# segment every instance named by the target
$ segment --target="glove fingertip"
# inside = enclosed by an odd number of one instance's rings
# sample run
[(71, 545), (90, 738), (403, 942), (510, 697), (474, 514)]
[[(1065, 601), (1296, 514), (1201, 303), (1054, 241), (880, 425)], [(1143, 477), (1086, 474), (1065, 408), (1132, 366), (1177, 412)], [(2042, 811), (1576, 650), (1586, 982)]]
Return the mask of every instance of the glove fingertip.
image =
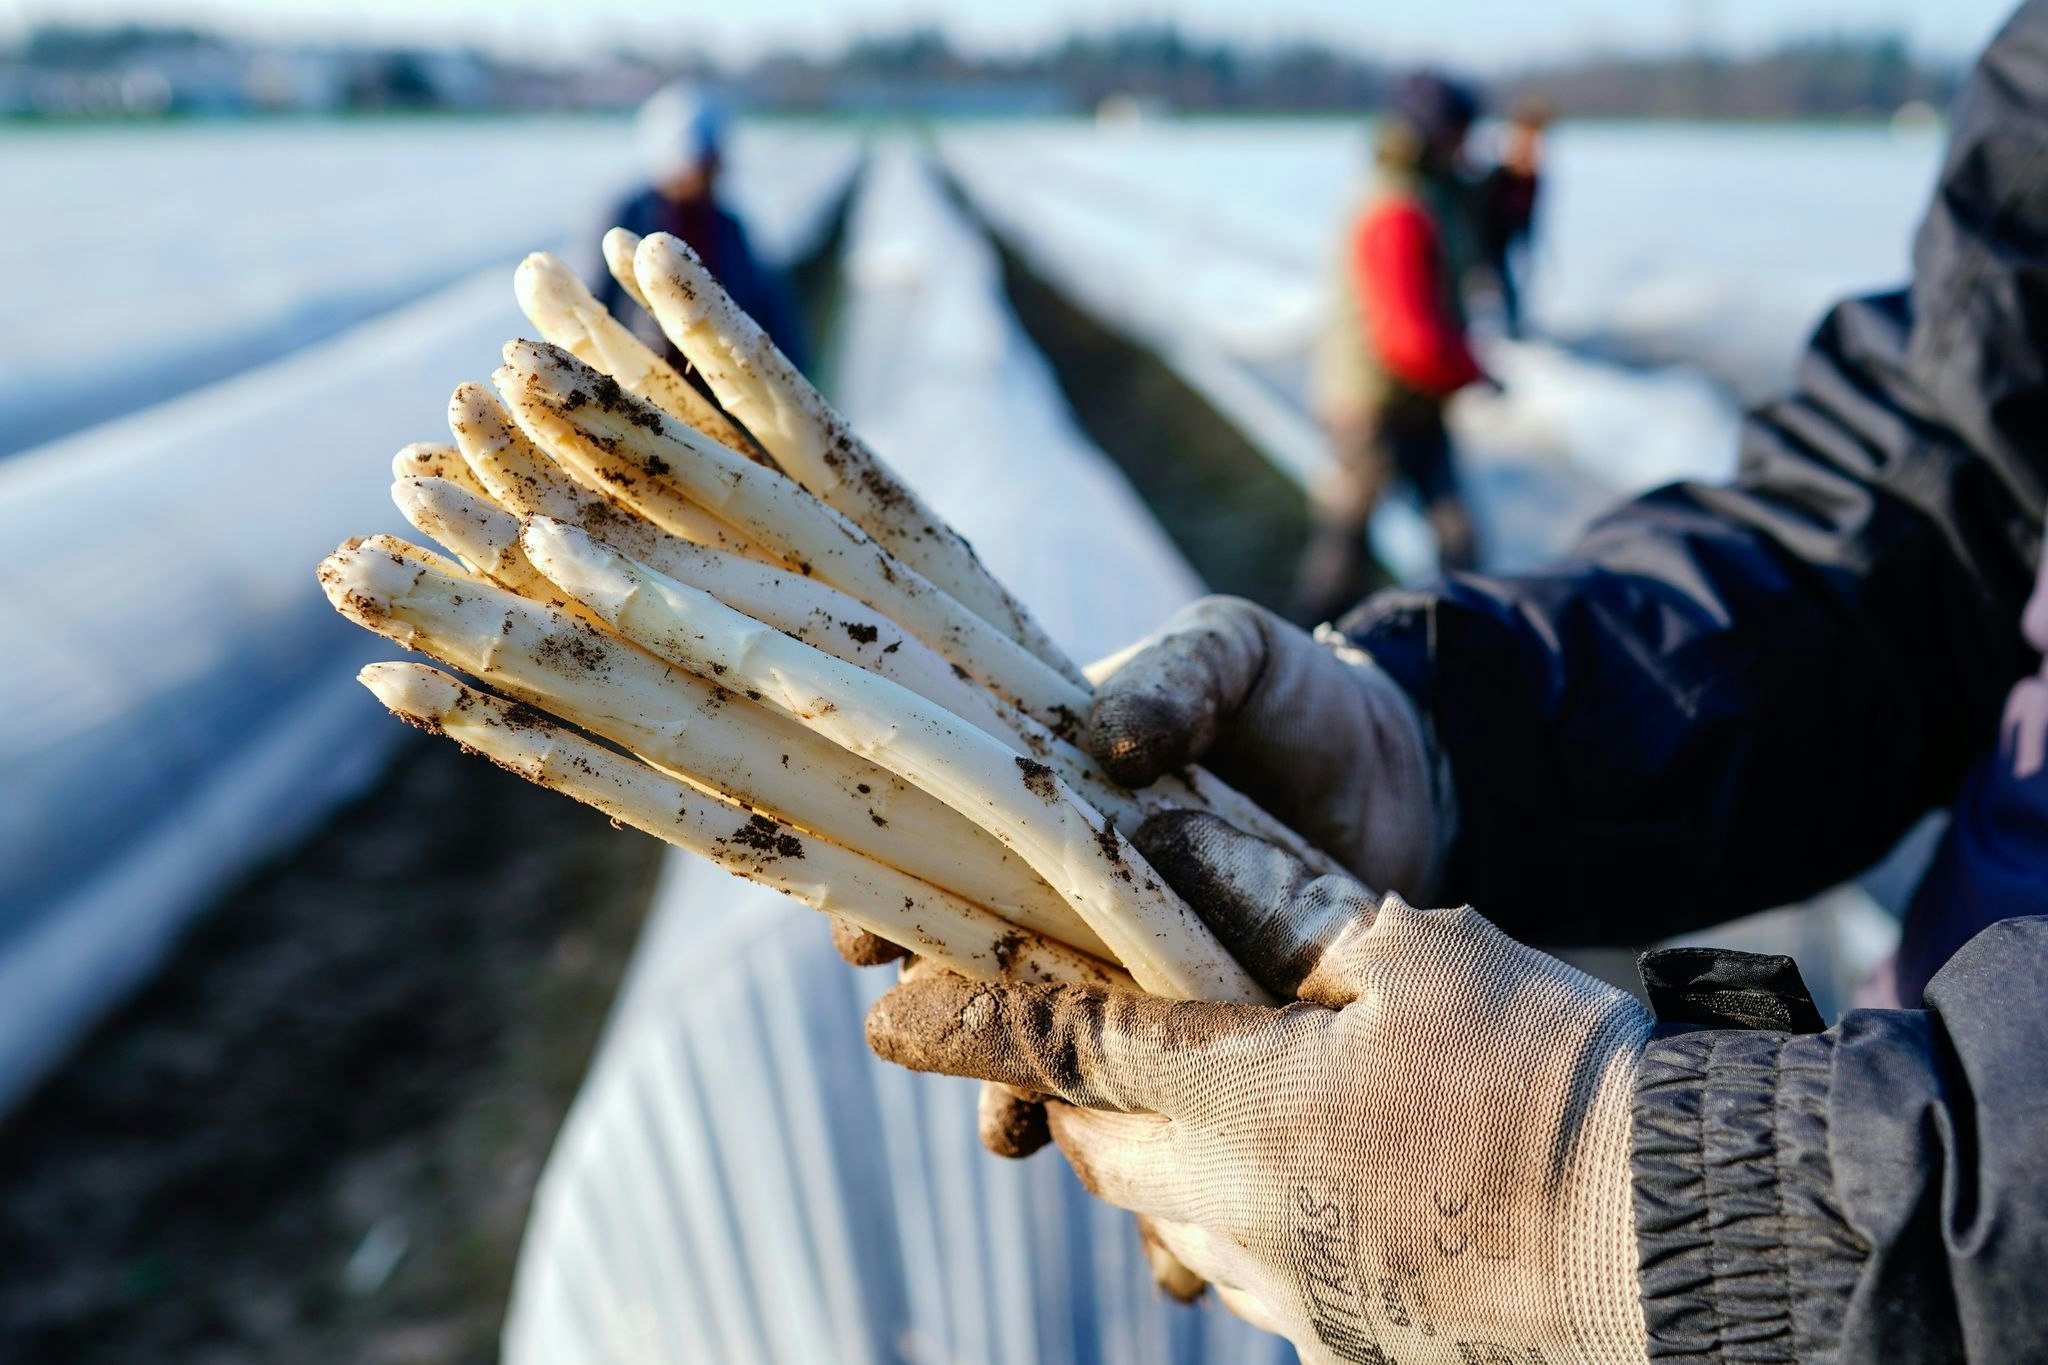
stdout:
[(907, 950), (837, 915), (830, 917), (831, 936), (835, 949), (844, 960), (856, 967), (878, 966), (907, 957)]
[(1200, 1299), (1207, 1287), (1207, 1280), (1180, 1261), (1161, 1239), (1147, 1217), (1135, 1215), (1142, 1252), (1155, 1285), (1176, 1301), (1189, 1306)]
[(977, 1113), (978, 1133), (983, 1146), (994, 1155), (1010, 1159), (1021, 1159), (1032, 1155), (1050, 1143), (1051, 1137), (1046, 1107), (1041, 1100), (998, 1083), (988, 1082), (981, 1087)]
[(1114, 781), (1134, 789), (1147, 786), (1169, 770), (1187, 763), (1191, 759), (1192, 726), (1183, 706), (1150, 691), (1117, 689), (1112, 686), (1099, 693), (1089, 712), (1082, 739), (1083, 745)]
[(881, 1058), (911, 1070), (976, 1076), (985, 1080), (996, 1051), (984, 1034), (999, 1016), (994, 994), (1001, 988), (972, 981), (948, 972), (919, 973), (902, 981), (874, 1002), (864, 1019), (867, 1045)]

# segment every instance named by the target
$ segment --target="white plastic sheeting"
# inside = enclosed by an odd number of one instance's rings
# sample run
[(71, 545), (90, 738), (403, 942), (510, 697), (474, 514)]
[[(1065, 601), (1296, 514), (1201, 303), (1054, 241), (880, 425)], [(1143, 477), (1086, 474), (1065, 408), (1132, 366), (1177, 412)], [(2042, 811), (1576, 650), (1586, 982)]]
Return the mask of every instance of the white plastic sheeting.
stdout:
[[(0, 750), (0, 1112), (19, 1096), (100, 1013), (146, 976), (187, 921), (258, 860), (300, 838), (334, 803), (366, 785), (402, 732), (352, 679), (358, 665), (394, 649), (338, 619), (313, 580), (316, 561), (347, 535), (406, 528), (388, 499), (389, 456), (409, 440), (446, 438), (444, 407), (455, 384), (489, 375), (504, 339), (530, 331), (514, 302), (508, 261), (341, 336), (226, 382), (0, 462)], [(738, 180), (765, 187), (752, 196), (759, 236), (780, 251), (815, 243), (842, 191), (856, 151), (850, 139), (831, 134), (816, 155), (777, 160), (789, 138), (768, 142)], [(384, 207), (405, 208), (394, 188)]]
[(0, 1105), (20, 1092), (96, 1014), (149, 970), (184, 921), (255, 860), (301, 834), (333, 801), (366, 781), (397, 731), (350, 676), (378, 645), (328, 611), (312, 577), (313, 564), (347, 534), (404, 527), (388, 500), (388, 454), (409, 440), (432, 436), (451, 385), (487, 371), (499, 341), (518, 325), (506, 270), (495, 270), (335, 341), (190, 397), (0, 463), (0, 629), (11, 651), (0, 680)]
[[(511, 1365), (605, 1361), (1070, 1363), (1290, 1361), (1291, 1349), (1212, 1306), (1183, 1310), (1150, 1286), (1127, 1215), (1089, 1199), (1056, 1154), (1010, 1163), (985, 1155), (975, 1137), (975, 1087), (960, 1080), (914, 1076), (876, 1061), (862, 1043), (863, 1008), (892, 978), (887, 969), (856, 973), (837, 960), (818, 916), (690, 857), (673, 856), (610, 1031), (539, 1186), (504, 1340)], [(1198, 590), (1194, 579), (1126, 484), (1075, 429), (1048, 371), (1005, 310), (991, 252), (951, 208), (912, 149), (898, 143), (876, 158), (852, 221), (840, 402), (862, 431), (959, 528), (1062, 643), (1083, 659), (1124, 645)]]
[[(549, 118), (181, 124), (42, 129), (13, 125), (0, 143), (0, 182), (9, 192), (0, 222), (0, 296), (8, 300), (0, 340), (0, 454), (22, 449), (189, 390), (346, 328), (495, 261), (562, 244), (595, 269), (601, 208), (631, 189), (637, 173), (629, 126), (615, 119)], [(765, 257), (789, 261), (809, 252), (857, 161), (857, 141), (848, 132), (785, 124), (741, 124), (733, 133), (724, 187)]]

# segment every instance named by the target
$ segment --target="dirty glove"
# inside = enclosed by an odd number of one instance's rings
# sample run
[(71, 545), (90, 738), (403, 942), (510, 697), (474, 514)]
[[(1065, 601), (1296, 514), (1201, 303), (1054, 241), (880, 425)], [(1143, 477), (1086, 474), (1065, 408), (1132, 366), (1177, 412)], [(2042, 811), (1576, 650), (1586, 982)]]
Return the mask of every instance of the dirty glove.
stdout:
[(1375, 887), (1420, 902), (1431, 898), (1454, 830), (1448, 772), (1434, 756), (1412, 701), (1384, 671), (1331, 630), (1316, 639), (1247, 600), (1211, 596), (1185, 607), (1100, 684), (1088, 717), (1084, 742), (1109, 773), (1127, 786), (1140, 787), (1184, 763), (1201, 762)]
[[(977, 1110), (977, 1133), (984, 1147), (995, 1155), (1016, 1158), (1032, 1155), (1051, 1141), (1041, 1098), (991, 1081), (982, 1083)], [(905, 949), (835, 914), (829, 917), (832, 943), (843, 960), (855, 967), (870, 967), (914, 960)], [(1178, 1296), (1184, 1299), (1190, 1296), (1183, 1291)]]
[(831, 941), (844, 962), (856, 967), (866, 967), (882, 965), (905, 958), (907, 954), (905, 949), (836, 914), (829, 915)]
[[(1453, 821), (1438, 808), (1447, 803), (1448, 777), (1431, 758), (1421, 724), (1407, 695), (1364, 654), (1333, 634), (1320, 641), (1247, 600), (1218, 596), (1195, 601), (1113, 664), (1090, 667), (1101, 680), (1087, 719), (1083, 742), (1115, 779), (1136, 789), (1185, 764), (1201, 761), (1376, 887), (1421, 900), (1430, 896)], [(1020, 1092), (985, 1087), (981, 1108), (983, 1143), (1000, 1156), (1027, 1156), (1044, 1142), (1047, 1129)]]
[(1277, 1010), (1066, 987), (979, 984), (923, 967), (875, 1004), (866, 1027), (875, 1051), (906, 1066), (985, 1078), (1059, 1097), (1047, 1105), (1051, 1132), (1084, 1183), (1100, 1197), (1154, 1218), (1165, 1245), (1246, 1319), (1290, 1338), (1309, 1362), (1608, 1362), (1646, 1359), (1631, 1204), (1630, 1131), (1633, 1078), (1651, 1023), (1635, 999), (1508, 938), (1471, 909), (1419, 911), (1340, 876), (1315, 877), (1290, 855), (1202, 813), (1172, 812), (1141, 825), (1136, 843), (1273, 994), (1303, 1001)]

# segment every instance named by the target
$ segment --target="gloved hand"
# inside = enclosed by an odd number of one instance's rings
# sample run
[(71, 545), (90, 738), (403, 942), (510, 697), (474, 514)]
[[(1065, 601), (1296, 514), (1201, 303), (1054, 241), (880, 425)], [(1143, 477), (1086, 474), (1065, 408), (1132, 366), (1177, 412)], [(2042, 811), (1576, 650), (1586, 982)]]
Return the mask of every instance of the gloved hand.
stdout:
[(1353, 871), (1369, 885), (1421, 903), (1431, 899), (1455, 825), (1448, 772), (1434, 757), (1413, 703), (1389, 676), (1333, 632), (1316, 639), (1247, 600), (1211, 596), (1186, 607), (1099, 684), (1083, 741), (1114, 779), (1136, 788), (1183, 764), (1201, 762)]
[[(1013, 1158), (1030, 1156), (1051, 1141), (1041, 1098), (992, 1082), (982, 1083), (977, 1112), (977, 1132), (984, 1147), (995, 1155)], [(832, 943), (843, 960), (854, 967), (871, 967), (912, 959), (906, 949), (833, 914), (829, 918)], [(1186, 1299), (1190, 1294), (1183, 1292), (1176, 1296)]]
[(916, 970), (871, 1009), (866, 1031), (878, 1054), (913, 1068), (981, 1077), (1059, 1097), (1047, 1105), (1051, 1132), (1084, 1183), (1104, 1199), (1153, 1217), (1164, 1244), (1246, 1319), (1291, 1339), (1309, 1362), (1602, 1362), (1646, 1359), (1632, 1214), (1630, 1126), (1633, 1080), (1651, 1022), (1635, 999), (1507, 938), (1471, 909), (1419, 911), (1340, 876), (1315, 877), (1291, 855), (1205, 814), (1172, 811), (1139, 827), (1136, 844), (1274, 994), (1303, 1001), (1280, 1009), (1184, 1001), (1071, 987), (975, 984), (927, 967)]
[(831, 940), (837, 952), (850, 966), (861, 967), (878, 966), (903, 959), (908, 955), (905, 949), (833, 913), (829, 918)]

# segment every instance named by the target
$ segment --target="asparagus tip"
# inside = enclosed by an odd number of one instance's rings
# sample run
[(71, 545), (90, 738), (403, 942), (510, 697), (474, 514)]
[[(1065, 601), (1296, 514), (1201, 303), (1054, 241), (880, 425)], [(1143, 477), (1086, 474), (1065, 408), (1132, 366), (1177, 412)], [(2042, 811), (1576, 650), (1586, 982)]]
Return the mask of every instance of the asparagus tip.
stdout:
[(358, 673), (357, 680), (391, 711), (409, 722), (426, 728), (437, 729), (442, 718), (459, 703), (464, 689), (458, 681), (439, 670), (416, 663), (388, 661), (366, 664)]
[(545, 251), (529, 253), (516, 268), (514, 280), (515, 298), (528, 317), (537, 326), (543, 325), (540, 313), (558, 313), (582, 291), (581, 283), (559, 258)]
[(453, 390), (447, 405), (447, 422), (452, 434), (460, 440), (465, 437), (474, 438), (478, 424), (488, 424), (491, 419), (491, 410), (495, 405), (495, 400), (485, 385), (473, 380), (461, 383)]
[(316, 574), (323, 592), (337, 612), (377, 633), (408, 643), (412, 630), (391, 618), (391, 606), (428, 568), (440, 568), (441, 558), (392, 536), (380, 535), (348, 541), (319, 563)]
[(664, 312), (673, 312), (684, 326), (692, 325), (706, 314), (715, 288), (700, 258), (686, 242), (668, 233), (654, 233), (642, 239), (634, 255), (635, 274), (644, 293), (659, 301)]

